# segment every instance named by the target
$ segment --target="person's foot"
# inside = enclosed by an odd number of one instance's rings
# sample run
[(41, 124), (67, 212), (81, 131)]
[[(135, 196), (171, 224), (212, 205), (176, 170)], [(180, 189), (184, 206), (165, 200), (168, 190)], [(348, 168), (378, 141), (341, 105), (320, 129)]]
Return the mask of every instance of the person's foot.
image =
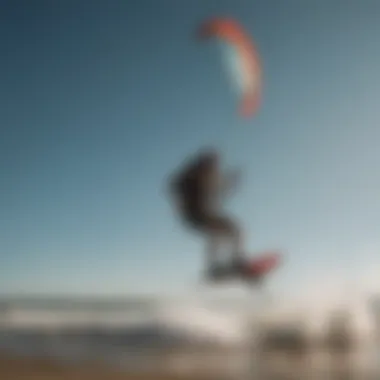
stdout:
[(219, 265), (212, 265), (207, 271), (206, 276), (208, 280), (216, 281), (225, 279), (227, 275), (231, 272), (229, 268), (225, 266)]
[(246, 268), (246, 264), (244, 260), (241, 258), (236, 258), (234, 259), (233, 259), (231, 267), (234, 272), (243, 273)]
[(242, 258), (241, 257), (239, 258), (235, 258), (232, 263), (232, 270), (240, 275), (244, 277), (245, 276), (249, 277), (252, 281), (259, 281), (260, 277), (259, 275), (255, 275), (250, 271), (246, 261)]

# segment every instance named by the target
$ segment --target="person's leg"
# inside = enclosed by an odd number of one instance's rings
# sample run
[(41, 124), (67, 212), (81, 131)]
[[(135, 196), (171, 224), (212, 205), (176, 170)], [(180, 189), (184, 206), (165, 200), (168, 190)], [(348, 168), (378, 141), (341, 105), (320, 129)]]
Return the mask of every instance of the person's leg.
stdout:
[(205, 239), (205, 266), (207, 274), (211, 277), (217, 277), (221, 271), (226, 269), (221, 262), (221, 252), (225, 238), (224, 228), (221, 228), (217, 219), (213, 216), (201, 209), (195, 209), (195, 208), (186, 213), (185, 220), (188, 225), (202, 235)]
[(207, 251), (208, 262), (212, 264), (216, 263), (219, 255), (220, 255), (220, 250), (223, 242), (227, 241), (230, 246), (231, 252), (231, 256), (233, 264), (240, 265), (243, 257), (243, 241), (241, 231), (237, 223), (228, 217), (219, 215), (208, 215), (203, 218), (203, 225), (208, 237), (208, 253)]
[(206, 268), (208, 268), (212, 271), (212, 268), (216, 268), (220, 267), (220, 252), (222, 245), (222, 241), (221, 236), (215, 233), (211, 232), (206, 234), (206, 250), (205, 254), (206, 264)]
[(213, 268), (218, 266), (218, 260), (220, 256), (220, 250), (222, 243), (223, 236), (221, 235), (219, 230), (215, 226), (212, 218), (210, 218), (208, 214), (199, 209), (194, 209), (186, 214), (186, 221), (190, 226), (204, 237), (206, 241), (206, 245), (205, 260), (206, 268)]

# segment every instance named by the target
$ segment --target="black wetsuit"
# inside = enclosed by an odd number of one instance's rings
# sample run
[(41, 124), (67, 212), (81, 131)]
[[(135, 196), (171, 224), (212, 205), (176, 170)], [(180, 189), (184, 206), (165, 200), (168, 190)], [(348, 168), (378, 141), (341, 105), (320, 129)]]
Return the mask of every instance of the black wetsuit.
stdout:
[(207, 176), (208, 164), (207, 158), (200, 156), (183, 170), (178, 177), (176, 177), (172, 183), (172, 190), (181, 203), (181, 213), (184, 221), (196, 229), (204, 232), (211, 231), (229, 232), (235, 228), (235, 224), (231, 222), (229, 218), (219, 214), (211, 205), (210, 192), (204, 180), (204, 176)]

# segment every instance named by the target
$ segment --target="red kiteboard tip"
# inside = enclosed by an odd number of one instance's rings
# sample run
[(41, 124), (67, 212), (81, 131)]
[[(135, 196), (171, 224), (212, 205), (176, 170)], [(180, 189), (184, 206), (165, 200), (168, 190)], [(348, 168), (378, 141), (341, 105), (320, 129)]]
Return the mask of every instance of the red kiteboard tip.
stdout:
[(281, 259), (281, 255), (277, 252), (268, 252), (256, 257), (252, 259), (247, 262), (247, 272), (253, 276), (262, 276), (267, 274), (273, 270), (277, 268), (280, 263)]

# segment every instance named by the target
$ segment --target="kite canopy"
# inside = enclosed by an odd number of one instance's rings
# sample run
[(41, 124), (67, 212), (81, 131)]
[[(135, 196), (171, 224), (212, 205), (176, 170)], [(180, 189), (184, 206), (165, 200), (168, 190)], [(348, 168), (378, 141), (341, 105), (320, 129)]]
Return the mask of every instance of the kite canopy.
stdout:
[(260, 105), (261, 87), (261, 68), (257, 51), (252, 40), (243, 29), (242, 26), (232, 19), (222, 18), (217, 18), (206, 21), (200, 28), (199, 33), (200, 39), (217, 38), (227, 47), (226, 54), (226, 59), (231, 73), (237, 85), (240, 95), (240, 102), (239, 111), (242, 116), (247, 117), (254, 115)]

